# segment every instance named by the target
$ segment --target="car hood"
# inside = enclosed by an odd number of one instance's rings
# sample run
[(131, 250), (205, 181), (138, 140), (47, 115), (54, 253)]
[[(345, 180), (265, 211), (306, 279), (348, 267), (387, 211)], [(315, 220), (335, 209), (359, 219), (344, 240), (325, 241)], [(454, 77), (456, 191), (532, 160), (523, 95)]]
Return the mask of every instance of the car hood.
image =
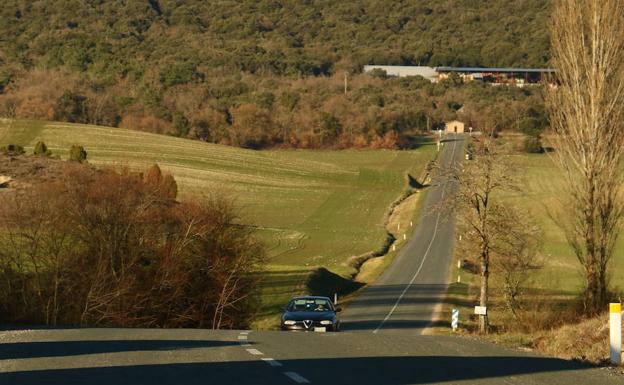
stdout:
[(329, 320), (335, 318), (335, 312), (285, 312), (283, 316), (283, 320), (291, 320), (295, 321), (312, 320), (316, 321), (323, 320)]

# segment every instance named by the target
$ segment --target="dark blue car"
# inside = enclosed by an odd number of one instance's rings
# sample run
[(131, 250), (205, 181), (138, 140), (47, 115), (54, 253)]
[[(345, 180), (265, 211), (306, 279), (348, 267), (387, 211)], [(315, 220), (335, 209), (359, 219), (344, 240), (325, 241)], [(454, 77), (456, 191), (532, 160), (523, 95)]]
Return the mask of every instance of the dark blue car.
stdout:
[(341, 312), (341, 308), (335, 308), (331, 300), (327, 297), (315, 296), (294, 297), (289, 303), (282, 316), (281, 325), (281, 330), (300, 331), (315, 331), (319, 332), (332, 331), (340, 331), (340, 322), (337, 316), (337, 312)]

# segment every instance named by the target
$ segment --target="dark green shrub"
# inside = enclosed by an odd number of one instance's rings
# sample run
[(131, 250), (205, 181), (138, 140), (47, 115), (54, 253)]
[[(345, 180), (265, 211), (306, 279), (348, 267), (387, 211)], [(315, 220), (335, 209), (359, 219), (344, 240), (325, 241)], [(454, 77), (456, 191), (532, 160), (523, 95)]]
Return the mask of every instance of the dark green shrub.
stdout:
[(20, 155), (25, 153), (24, 149), (22, 146), (14, 144), (9, 144), (3, 149), (3, 153), (7, 154), (8, 155)]
[(520, 124), (520, 131), (529, 136), (537, 137), (543, 130), (543, 127), (538, 126), (540, 124), (538, 120), (534, 118), (527, 118), (523, 120), (522, 120)]
[(191, 126), (189, 121), (183, 114), (179, 112), (175, 112), (173, 115), (173, 123), (175, 130), (175, 135), (179, 137), (187, 137)]
[(75, 123), (85, 123), (88, 121), (87, 104), (88, 102), (87, 97), (76, 92), (66, 91), (58, 100), (55, 108), (54, 117), (55, 120), (72, 122)]
[(185, 84), (190, 82), (197, 78), (199, 75), (196, 70), (197, 66), (194, 62), (186, 61), (177, 61), (166, 67), (166, 69), (162, 71), (160, 79), (162, 84), (167, 87), (171, 87), (176, 85)]
[(384, 79), (386, 79), (388, 76), (387, 71), (384, 70), (380, 68), (375, 68), (368, 72), (370, 76), (379, 78)]
[(524, 151), (528, 153), (543, 153), (544, 149), (542, 145), (541, 138), (538, 136), (527, 136), (524, 141)]
[(85, 162), (87, 159), (87, 153), (83, 147), (74, 145), (70, 148), (69, 159), (70, 161)]
[(260, 107), (268, 110), (272, 109), (275, 102), (275, 96), (273, 93), (269, 92), (262, 92), (256, 97), (257, 101), (258, 102), (256, 104)]
[(39, 156), (51, 156), (52, 152), (48, 149), (45, 143), (41, 141), (38, 141), (35, 147), (33, 154)]
[(339, 136), (343, 129), (341, 122), (334, 115), (327, 113), (322, 113), (321, 120), (321, 130), (320, 132), (321, 140), (328, 140), (332, 141)]
[(300, 97), (298, 94), (294, 93), (290, 93), (284, 92), (280, 97), (280, 104), (285, 107), (290, 111), (293, 111), (296, 107), (299, 101)]

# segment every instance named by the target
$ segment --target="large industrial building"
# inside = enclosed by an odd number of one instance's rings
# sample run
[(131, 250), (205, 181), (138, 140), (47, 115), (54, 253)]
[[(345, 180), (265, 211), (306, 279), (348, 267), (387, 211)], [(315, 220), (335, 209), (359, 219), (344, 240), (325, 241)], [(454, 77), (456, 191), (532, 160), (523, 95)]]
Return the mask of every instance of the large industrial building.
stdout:
[(556, 70), (550, 69), (508, 68), (491, 68), (469, 67), (437, 67), (415, 66), (391, 66), (365, 65), (363, 71), (368, 72), (378, 69), (386, 72), (387, 76), (396, 77), (420, 76), (432, 82), (436, 82), (448, 78), (452, 74), (456, 74), (466, 82), (473, 81), (479, 81), (491, 84), (501, 84), (513, 85), (521, 87), (527, 85), (548, 82)]

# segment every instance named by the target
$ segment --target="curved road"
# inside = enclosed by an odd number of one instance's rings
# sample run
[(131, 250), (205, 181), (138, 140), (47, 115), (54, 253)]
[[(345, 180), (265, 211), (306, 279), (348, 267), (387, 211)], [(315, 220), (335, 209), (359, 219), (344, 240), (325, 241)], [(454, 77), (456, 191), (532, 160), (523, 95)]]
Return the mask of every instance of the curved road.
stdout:
[[(611, 370), (594, 368), (578, 363), (542, 357), (467, 338), (421, 335), (422, 330), (429, 324), (446, 286), (454, 239), (454, 222), (432, 210), (455, 187), (444, 181), (435, 181), (428, 193), (423, 217), (412, 238), (392, 265), (375, 285), (370, 286), (349, 307), (343, 317), (345, 333), (296, 333), (241, 331), (131, 329), (16, 330), (0, 332), (0, 385), (69, 384), (109, 385), (282, 384), (385, 384), (389, 385), (432, 384), (603, 385), (624, 384), (624, 378)], [(440, 155), (441, 162), (447, 166), (463, 157), (463, 141), (458, 137), (447, 142)]]

